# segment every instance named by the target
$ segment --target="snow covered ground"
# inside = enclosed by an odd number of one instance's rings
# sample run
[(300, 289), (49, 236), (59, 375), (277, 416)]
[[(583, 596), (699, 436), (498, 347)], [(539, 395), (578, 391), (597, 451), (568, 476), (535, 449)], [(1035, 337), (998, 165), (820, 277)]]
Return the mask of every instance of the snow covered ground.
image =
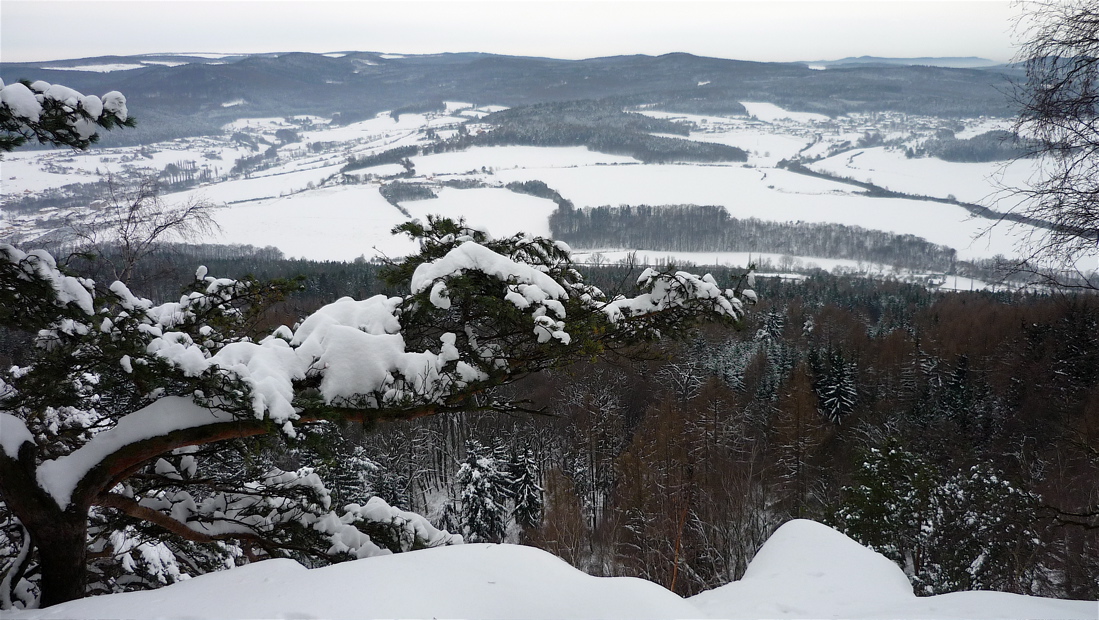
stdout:
[(621, 165), (532, 171), (520, 169), (497, 172), (495, 176), (502, 182), (542, 180), (579, 207), (626, 204), (637, 205), (693, 204), (722, 206), (734, 217), (789, 222), (829, 222), (919, 236), (931, 242), (955, 248), (963, 259), (992, 257), (997, 254), (1010, 255), (1021, 231), (1005, 225), (985, 235), (991, 221), (972, 218), (964, 208), (943, 203), (889, 198), (870, 198), (860, 195), (857, 187), (780, 170), (724, 165)]
[[(429, 185), (438, 195), (437, 199), (403, 202), (401, 208), (418, 218), (432, 213), (461, 217), (500, 236), (519, 231), (547, 235), (551, 202), (501, 189), (508, 182), (539, 180), (578, 206), (691, 204), (723, 206), (733, 217), (777, 221), (835, 223), (916, 236), (956, 249), (961, 260), (1014, 255), (1017, 242), (1030, 228), (1001, 225), (988, 232), (992, 221), (973, 218), (964, 208), (942, 203), (892, 198), (868, 198), (855, 186), (792, 173), (776, 167), (782, 159), (838, 153), (811, 165), (818, 170), (875, 183), (897, 191), (993, 205), (998, 184), (1023, 185), (1034, 172), (1032, 164), (957, 164), (931, 158), (908, 159), (898, 150), (853, 147), (868, 131), (918, 140), (943, 127), (944, 120), (887, 113), (836, 117), (790, 112), (770, 103), (743, 102), (751, 118), (684, 114), (644, 109), (646, 115), (691, 123), (690, 139), (738, 146), (748, 152), (747, 164), (642, 164), (632, 157), (595, 152), (583, 147), (476, 147), (463, 151), (411, 157), (415, 175), (400, 181)], [(242, 119), (226, 125), (223, 136), (184, 139), (141, 147), (93, 149), (85, 153), (57, 150), (11, 152), (0, 165), (0, 194), (4, 204), (71, 184), (93, 182), (109, 174), (122, 176), (190, 166), (208, 181), (190, 190), (164, 196), (168, 205), (198, 198), (225, 206), (216, 214), (223, 234), (204, 241), (280, 247), (287, 256), (346, 261), (377, 250), (393, 257), (413, 247), (389, 236), (388, 230), (406, 216), (379, 196), (379, 186), (406, 171), (394, 162), (350, 172), (345, 186), (340, 170), (349, 158), (373, 155), (395, 147), (429, 143), (436, 136), (456, 135), (458, 124), (503, 108), (448, 101), (443, 112), (378, 116), (339, 127), (320, 117)], [(79, 209), (31, 213), (0, 210), (0, 238), (34, 239), (81, 215)], [(950, 119), (950, 123), (962, 135), (1005, 126), (1005, 119)], [(827, 269), (865, 270), (854, 261), (801, 255), (795, 259)], [(258, 157), (275, 144), (279, 152), (243, 176), (229, 172), (239, 160)], [(676, 260), (702, 263), (734, 261), (721, 252), (694, 256), (678, 253)], [(301, 141), (284, 144), (278, 137), (279, 130), (295, 130)], [(459, 190), (442, 185), (457, 179), (484, 188)], [(475, 124), (470, 132), (489, 129)]]
[(467, 223), (478, 229), (487, 231), (495, 237), (503, 237), (520, 231), (547, 237), (551, 236), (548, 221), (549, 217), (556, 208), (556, 204), (547, 199), (514, 193), (509, 190), (497, 188), (482, 188), (462, 190), (450, 188), (441, 188), (436, 199), (401, 202), (402, 206), (414, 217), (425, 221), (428, 214), (440, 215), (457, 219), (463, 216)]
[(552, 555), (528, 546), (482, 544), (461, 545), (365, 559), (308, 571), (291, 560), (270, 560), (196, 578), (156, 590), (94, 597), (39, 610), (5, 613), (10, 620), (40, 618), (482, 618), (487, 619), (570, 618), (926, 618), (988, 620), (1002, 618), (1099, 619), (1099, 602), (1047, 599), (992, 592), (967, 592), (917, 598), (902, 571), (887, 559), (824, 525), (799, 519), (783, 525), (753, 558), (743, 579), (684, 600), (657, 584), (634, 578), (597, 578), (584, 574)]
[(379, 256), (402, 256), (416, 251), (416, 245), (406, 237), (397, 237), (390, 234), (392, 228), (408, 219), (380, 195), (376, 185), (353, 185), (321, 189), (285, 197), (238, 204), (216, 212), (215, 219), (223, 230), (213, 241), (229, 244), (246, 244), (263, 247), (272, 245), (281, 249), (287, 257), (301, 257), (317, 260), (350, 261), (360, 256), (370, 259)]
[(901, 150), (877, 147), (850, 151), (810, 164), (811, 169), (878, 185), (893, 191), (944, 198), (951, 195), (964, 202), (987, 204), (1001, 197), (1002, 187), (1025, 187), (1038, 171), (1036, 159), (1011, 162), (963, 163), (949, 162), (934, 158), (907, 158)]

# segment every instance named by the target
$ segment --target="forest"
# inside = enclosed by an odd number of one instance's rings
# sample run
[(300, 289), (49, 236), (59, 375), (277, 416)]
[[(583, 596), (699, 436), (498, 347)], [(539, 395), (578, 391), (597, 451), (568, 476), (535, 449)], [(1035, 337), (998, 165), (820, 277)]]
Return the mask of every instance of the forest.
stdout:
[[(933, 292), (916, 285), (816, 273), (799, 283), (757, 278), (760, 301), (737, 329), (705, 325), (681, 341), (626, 350), (605, 360), (535, 374), (504, 391), (527, 400), (531, 413), (448, 413), (413, 421), (347, 425), (320, 441), (240, 440), (241, 467), (314, 465), (329, 478), (335, 502), (362, 502), (376, 496), (399, 508), (424, 514), (439, 528), (465, 532), (470, 540), (520, 542), (546, 549), (593, 575), (638, 575), (687, 596), (738, 579), (757, 549), (780, 524), (796, 516), (824, 521), (902, 565), (921, 595), (975, 588), (1090, 600), (1099, 596), (1099, 529), (1090, 509), (1099, 487), (1099, 300), (1088, 295)], [(147, 296), (171, 299), (197, 262), (230, 276), (252, 273), (264, 279), (303, 276), (299, 290), (273, 309), (264, 322), (289, 324), (335, 297), (389, 292), (374, 262), (322, 263), (283, 260), (276, 249), (194, 246), (146, 260), (130, 286)], [(636, 278), (638, 267), (584, 267), (586, 280), (609, 292)], [(5, 330), (2, 350), (17, 352), (26, 344)], [(95, 276), (95, 265), (74, 259), (72, 266)], [(716, 269), (719, 282), (736, 275)]]
[(631, 248), (664, 251), (703, 252), (764, 252), (801, 256), (840, 258), (894, 266), (899, 268), (954, 273), (957, 253), (951, 248), (932, 244), (921, 238), (837, 224), (762, 221), (756, 218), (732, 218), (723, 207), (696, 205), (624, 205), (578, 209), (558, 208), (550, 218), (552, 234), (577, 248)]
[[(515, 540), (545, 548), (592, 574), (640, 576), (688, 596), (739, 578), (754, 553), (778, 525), (795, 516), (822, 520), (893, 559), (907, 571), (920, 594), (986, 589), (1086, 599), (1095, 599), (1099, 559), (1094, 515), (1083, 516), (1098, 490), (1095, 451), (1099, 442), (1099, 305), (1093, 297), (1016, 297), (986, 294), (931, 294), (914, 286), (820, 275), (800, 284), (757, 281), (762, 303), (742, 331), (700, 330), (691, 341), (636, 358), (548, 373), (518, 387), (545, 409), (544, 417), (457, 415), (379, 429), (362, 437), (373, 464), (356, 488), (387, 494), (387, 501), (435, 516), (444, 525), (461, 525), (461, 505), (484, 493), (502, 507), (488, 540)], [(544, 490), (543, 519), (535, 526), (524, 518), (531, 510), (504, 481), (514, 470), (534, 476)], [(473, 489), (460, 475), (465, 463), (489, 464), (499, 482), (495, 488)]]

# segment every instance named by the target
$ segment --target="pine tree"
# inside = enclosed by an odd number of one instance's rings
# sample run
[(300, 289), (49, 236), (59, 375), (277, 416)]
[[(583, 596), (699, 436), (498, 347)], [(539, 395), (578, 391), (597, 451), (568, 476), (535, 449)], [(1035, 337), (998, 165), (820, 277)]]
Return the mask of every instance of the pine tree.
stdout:
[(543, 488), (538, 484), (539, 472), (539, 467), (532, 449), (528, 446), (515, 456), (510, 464), (511, 494), (514, 504), (511, 516), (515, 523), (522, 528), (536, 528), (541, 524), (543, 507)]
[(843, 488), (844, 501), (830, 520), (835, 527), (861, 543), (888, 557), (902, 567), (911, 578), (921, 573), (929, 551), (923, 529), (930, 520), (931, 498), (937, 479), (934, 471), (922, 458), (902, 448), (896, 440), (890, 440), (881, 448), (872, 448), (864, 455), (853, 486)]
[[(410, 292), (404, 297), (341, 298), (312, 314), (292, 329), (283, 326), (268, 335), (255, 330), (260, 316), (298, 284), (214, 278), (203, 267), (178, 301), (159, 305), (136, 296), (123, 281), (99, 288), (94, 281), (64, 273), (50, 254), (0, 244), (0, 325), (36, 342), (24, 365), (0, 370), (0, 499), (0, 522), (11, 514), (20, 528), (0, 543), (30, 563), (3, 558), (4, 603), (15, 592), (30, 592), (28, 601), (46, 606), (85, 596), (96, 575), (89, 573), (89, 542), (127, 524), (212, 548), (230, 543), (261, 557), (292, 550), (322, 563), (383, 552), (364, 533), (376, 532), (388, 550), (415, 548), (422, 534), (443, 545), (449, 535), (374, 496), (364, 505), (333, 506), (331, 494), (313, 469), (212, 468), (213, 476), (182, 476), (199, 466), (184, 460), (219, 456), (232, 443), (264, 437), (293, 442), (332, 423), (407, 420), (440, 413), (477, 410), (516, 411), (522, 408), (494, 389), (533, 373), (667, 336), (683, 335), (702, 319), (736, 323), (755, 294), (719, 287), (713, 277), (649, 269), (638, 279), (639, 295), (609, 299), (583, 281), (564, 245), (522, 234), (495, 240), (450, 220), (429, 219), (397, 228), (421, 241), (421, 252), (389, 267), (387, 281)], [(506, 524), (506, 477), (490, 454), (466, 464), (470, 501), (463, 503), (473, 539), (500, 540)], [(99, 514), (109, 514), (112, 522), (100, 527)], [(70, 484), (53, 485), (59, 471)]]
[(456, 480), (460, 487), (460, 521), (463, 534), (467, 542), (501, 542), (507, 529), (508, 517), (507, 503), (510, 481), (506, 472), (491, 450), (474, 440), (469, 440), (466, 445), (466, 457), (456, 475)]
[(845, 417), (853, 412), (858, 400), (858, 391), (856, 382), (857, 368), (853, 362), (847, 362), (838, 348), (831, 348), (824, 357), (814, 351), (810, 356), (810, 364), (815, 376), (814, 389), (818, 397), (818, 406), (820, 414), (833, 423), (838, 423)]

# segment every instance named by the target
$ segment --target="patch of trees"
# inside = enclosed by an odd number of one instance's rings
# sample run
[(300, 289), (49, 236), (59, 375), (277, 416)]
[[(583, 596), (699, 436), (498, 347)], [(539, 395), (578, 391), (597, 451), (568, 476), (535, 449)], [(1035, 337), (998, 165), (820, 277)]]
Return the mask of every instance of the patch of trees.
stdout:
[(967, 139), (958, 139), (951, 135), (935, 137), (926, 141), (917, 149), (905, 152), (909, 157), (922, 156), (929, 156), (952, 162), (981, 162), (1004, 161), (1025, 157), (1033, 151), (1033, 145), (1022, 139), (1017, 135), (1008, 131), (999, 130), (987, 132)]
[(928, 242), (922, 238), (831, 223), (779, 222), (732, 218), (721, 206), (687, 205), (625, 205), (577, 209), (558, 209), (550, 217), (552, 235), (578, 248), (631, 248), (651, 250), (692, 252), (756, 252), (857, 260), (914, 269), (948, 272), (955, 266), (956, 254), (953, 249)]
[(406, 201), (425, 200), (435, 198), (438, 196), (431, 187), (425, 184), (419, 183), (410, 183), (395, 181), (381, 186), (379, 191), (384, 198), (391, 204), (401, 209), (399, 202)]
[(505, 185), (506, 189), (514, 192), (551, 200), (558, 205), (558, 209), (573, 209), (573, 203), (565, 198), (558, 192), (550, 187), (542, 181), (536, 180), (519, 182), (512, 182)]
[(408, 114), (424, 114), (445, 111), (446, 105), (442, 99), (437, 99), (401, 106), (390, 111), (390, 115), (395, 122), (399, 121), (401, 115)]
[(453, 138), (423, 147), (423, 153), (458, 151), (474, 146), (585, 146), (592, 150), (610, 154), (628, 155), (647, 163), (660, 163), (680, 161), (714, 162), (719, 161), (747, 161), (747, 155), (742, 149), (721, 144), (698, 142), (672, 137), (651, 135), (656, 133), (688, 136), (691, 127), (686, 124), (624, 111), (620, 105), (595, 101), (573, 101), (562, 103), (549, 103), (513, 108), (488, 115), (478, 121), (494, 126), (491, 130), (475, 134), (464, 130)]
[[(758, 547), (780, 523), (796, 516), (824, 520), (899, 562), (923, 594), (955, 588), (985, 588), (1084, 599), (1099, 597), (1099, 531), (1094, 503), (1099, 475), (1096, 434), (1099, 396), (1099, 308), (1094, 297), (1032, 296), (997, 293), (940, 294), (919, 286), (817, 274), (795, 284), (760, 277), (755, 284), (762, 300), (739, 332), (710, 328), (653, 358), (576, 366), (568, 371), (540, 374), (509, 389), (552, 416), (450, 413), (397, 425), (346, 425), (325, 440), (335, 453), (276, 449), (280, 462), (319, 467), (339, 502), (377, 496), (393, 506), (426, 514), (434, 524), (493, 540), (520, 541), (549, 550), (593, 574), (643, 576), (686, 596), (739, 578)], [(377, 264), (283, 261), (273, 249), (192, 247), (186, 264), (201, 262), (230, 276), (250, 272), (266, 279), (305, 274), (302, 288), (273, 310), (272, 325), (309, 312), (335, 296), (400, 293), (385, 286)], [(636, 268), (617, 266), (582, 267), (586, 281), (609, 292), (638, 277)], [(719, 282), (736, 274), (715, 268)]]
[(348, 163), (341, 168), (341, 173), (344, 173), (360, 169), (387, 164), (400, 164), (410, 168), (412, 163), (406, 163), (410, 157), (420, 154), (420, 148), (416, 146), (405, 146), (386, 150), (375, 154), (357, 158), (353, 157), (349, 158)]
[(243, 157), (236, 160), (229, 174), (238, 175), (246, 175), (256, 171), (264, 169), (271, 166), (276, 162), (278, 155), (278, 146), (269, 146), (264, 152), (256, 155)]

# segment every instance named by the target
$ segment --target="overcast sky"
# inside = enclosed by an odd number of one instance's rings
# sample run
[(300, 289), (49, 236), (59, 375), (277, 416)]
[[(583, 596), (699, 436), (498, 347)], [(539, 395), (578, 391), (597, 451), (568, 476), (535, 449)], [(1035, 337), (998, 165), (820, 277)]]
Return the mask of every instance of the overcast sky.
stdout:
[(681, 51), (707, 56), (764, 61), (826, 60), (863, 55), (894, 57), (977, 56), (1003, 62), (1013, 56), (1012, 18), (1019, 9), (1008, 1), (780, 1), (695, 1), (643, 0), (596, 2), (574, 0), (442, 1), (268, 1), (140, 0), (112, 1), (0, 0), (0, 61), (17, 62), (165, 52), (329, 52), (354, 50), (413, 54), (474, 51), (563, 58), (584, 58), (623, 54), (658, 54)]

